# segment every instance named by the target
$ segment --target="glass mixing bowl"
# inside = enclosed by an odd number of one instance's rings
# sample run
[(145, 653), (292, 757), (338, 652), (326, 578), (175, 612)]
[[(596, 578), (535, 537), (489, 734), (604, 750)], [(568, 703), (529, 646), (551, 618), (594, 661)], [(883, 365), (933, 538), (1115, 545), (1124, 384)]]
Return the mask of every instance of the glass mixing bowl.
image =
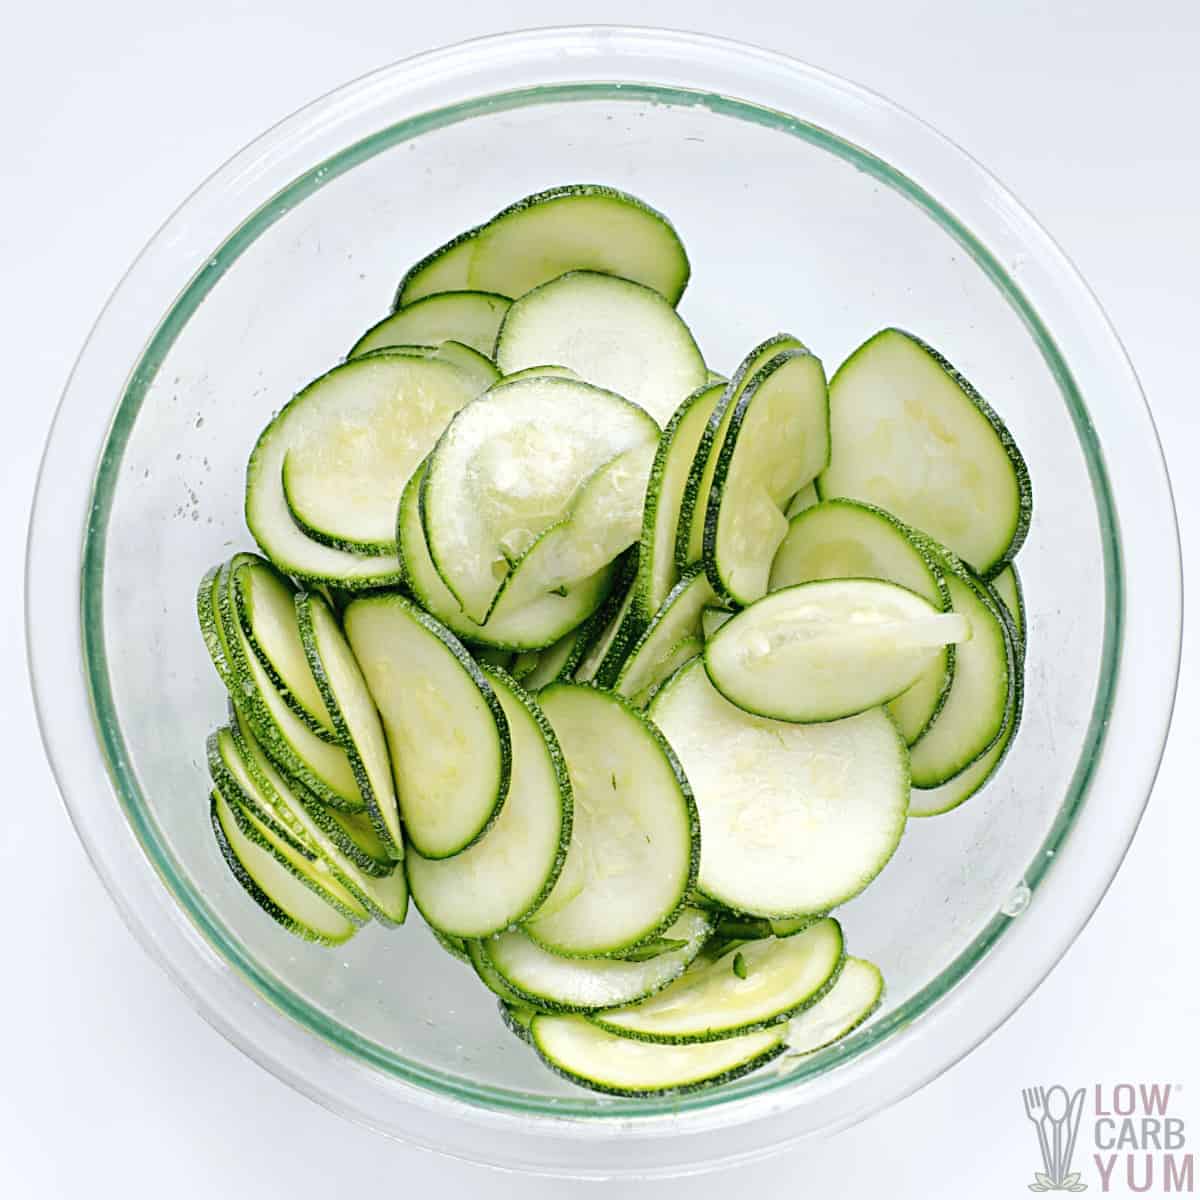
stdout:
[[(489, 38), (398, 64), (332, 93), (271, 130), (216, 172), (159, 231), (118, 288), (83, 350), (53, 426), (33, 514), (28, 567), (28, 629), (37, 706), (52, 765), (83, 842), (130, 926), (210, 1022), (270, 1070), (328, 1107), (396, 1136), (484, 1163), (577, 1175), (654, 1174), (737, 1160), (858, 1120), (928, 1081), (986, 1036), (1031, 992), (1079, 931), (1117, 869), (1147, 798), (1166, 734), (1179, 658), (1180, 572), (1173, 509), (1160, 449), (1132, 369), (1096, 301), (1050, 238), (984, 170), (925, 125), (863, 89), (770, 52), (698, 36), (637, 29), (575, 28)], [(681, 309), (713, 366), (728, 373), (750, 346), (782, 327), (799, 335), (832, 368), (874, 329), (893, 323), (912, 329), (946, 352), (1002, 413), (1026, 454), (1034, 483), (1035, 521), (1019, 561), (1030, 614), (1025, 722), (999, 778), (958, 812), (912, 823), (898, 855), (868, 892), (840, 912), (852, 949), (883, 965), (888, 1002), (872, 1021), (832, 1049), (700, 1094), (639, 1102), (595, 1096), (557, 1079), (500, 1025), (492, 997), (438, 947), (415, 913), (400, 932), (373, 927), (333, 952), (293, 940), (248, 902), (221, 862), (208, 828), (203, 738), (224, 716), (224, 698), (194, 623), (193, 590), (206, 566), (251, 543), (240, 515), (246, 455), (267, 418), (387, 310), (399, 274), (426, 251), (520, 195), (574, 180), (605, 182), (641, 195), (676, 221), (695, 266)]]

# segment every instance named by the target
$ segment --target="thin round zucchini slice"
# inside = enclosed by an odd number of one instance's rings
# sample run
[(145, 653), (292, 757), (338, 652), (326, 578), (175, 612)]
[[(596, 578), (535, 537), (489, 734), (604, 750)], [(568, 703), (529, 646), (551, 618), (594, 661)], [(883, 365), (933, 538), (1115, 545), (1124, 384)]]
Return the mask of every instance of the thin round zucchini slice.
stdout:
[(1030, 479), (1023, 458), (1004, 424), (973, 386), (937, 352), (910, 333), (888, 328), (872, 337), (842, 364), (830, 385), (831, 459), (817, 483), (821, 498), (849, 497), (875, 504), (946, 545), (982, 575), (996, 572), (1017, 553), (1027, 531), (1032, 509)]
[(371, 918), (368, 908), (330, 865), (321, 854), (300, 854), (293, 850), (288, 840), (280, 838), (242, 802), (240, 792), (235, 795), (226, 795), (217, 791), (227, 803), (235, 822), (244, 834), (269, 849), (279, 863), (301, 883), (324, 901), (361, 926)]
[(407, 344), (437, 345), (452, 340), (465, 344), (485, 355), (491, 356), (500, 325), (511, 303), (508, 297), (488, 292), (452, 291), (429, 296), (399, 309), (367, 331), (353, 346), (347, 357), (352, 359), (372, 350)]
[(403, 838), (387, 740), (374, 702), (356, 658), (327, 602), (319, 594), (299, 593), (294, 600), (301, 640), (310, 668), (353, 769), (375, 830), (394, 858), (403, 858)]
[[(820, 579), (881, 579), (910, 589), (942, 611), (950, 610), (950, 596), (936, 558), (897, 518), (876, 507), (850, 500), (838, 499), (811, 504), (793, 518), (771, 568), (769, 591)], [(947, 645), (936, 656), (919, 681), (887, 706), (910, 746), (931, 722), (948, 692), (953, 672), (955, 647)]]
[(457, 638), (432, 617), (399, 594), (360, 597), (349, 603), (343, 617), (345, 634), (383, 723), (406, 837), (414, 849), (427, 859), (444, 859), (466, 850), (489, 830), (502, 811), (510, 784), (511, 744), (508, 721), (502, 705), (486, 676)]
[(677, 568), (681, 573), (693, 563), (702, 561), (704, 532), (708, 501), (719, 453), (742, 391), (760, 368), (779, 354), (792, 350), (804, 351), (805, 347), (793, 336), (780, 333), (766, 340), (749, 353), (725, 387), (710, 415), (692, 461), (684, 487), (677, 530), (675, 555)]
[[(1001, 611), (1006, 631), (1013, 648), (1014, 681), (1000, 735), (987, 751), (958, 773), (945, 782), (932, 788), (913, 788), (909, 816), (922, 817), (939, 815), (953, 810), (979, 791), (996, 775), (1012, 743), (1021, 721), (1024, 695), (1024, 644), (1015, 621), (1007, 611)], [(1000, 590), (993, 585), (990, 590), (996, 595)]]
[(428, 923), (444, 934), (462, 938), (482, 938), (514, 925), (533, 913), (554, 887), (565, 860), (571, 833), (573, 805), (570, 782), (556, 736), (544, 714), (527, 692), (501, 670), (484, 667), (484, 671), (505, 713), (512, 745), (511, 781), (503, 808), (488, 833), (469, 848), (447, 859), (429, 860), (410, 852), (406, 864), (414, 902)]
[(512, 382), (520, 379), (529, 378), (549, 377), (570, 379), (579, 382), (584, 382), (577, 373), (569, 368), (558, 364), (545, 364), (525, 368), (502, 376), (502, 382)]
[[(375, 572), (366, 565), (350, 573), (339, 566), (347, 551), (365, 564), (374, 558), (391, 559), (394, 553), (396, 508), (405, 482), (436, 442), (449, 419), (478, 393), (472, 375), (439, 357), (417, 358), (404, 354), (377, 353), (338, 366), (302, 390), (263, 431), (252, 453), (247, 473), (246, 518), (251, 531), (268, 557), (281, 569), (304, 578), (326, 579), (345, 587), (391, 582), (395, 567)], [(297, 526), (297, 519), (322, 538), (318, 543)]]
[(592, 683), (599, 687), (608, 688), (612, 686), (632, 647), (645, 628), (634, 605), (633, 580), (626, 585), (618, 606), (614, 608), (608, 621), (585, 651), (574, 674), (575, 682)]
[(831, 722), (887, 703), (907, 691), (940, 656), (944, 646), (968, 640), (972, 630), (962, 613), (942, 612), (923, 597), (895, 584), (873, 579), (835, 579), (799, 584), (768, 594), (724, 623), (705, 645), (705, 664), (711, 681), (726, 699), (752, 713), (788, 722)]
[(680, 654), (690, 657), (701, 650), (701, 618), (706, 607), (714, 603), (716, 598), (700, 564), (688, 570), (675, 586), (629, 653), (613, 684), (616, 691), (643, 707), (649, 693), (667, 678), (685, 660)]
[(836, 920), (826, 917), (796, 936), (785, 939), (768, 938), (744, 943), (713, 961), (697, 965), (654, 996), (631, 1006), (593, 1015), (592, 1019), (609, 1032), (646, 1041), (674, 1043), (707, 1042), (777, 1026), (821, 999), (835, 983), (845, 958), (842, 930)]
[(436, 350), (435, 357), (459, 368), (472, 380), (473, 389), (476, 396), (500, 381), (500, 373), (488, 355), (463, 342), (449, 340), (440, 344)]
[(547, 951), (522, 932), (512, 931), (481, 941), (482, 952), (513, 992), (531, 1005), (547, 1012), (586, 1012), (623, 1005), (648, 997), (679, 978), (701, 949), (711, 930), (710, 920), (697, 909), (686, 909), (668, 930), (666, 935), (675, 941), (678, 947), (648, 960), (635, 962), (613, 958), (565, 958)]
[(712, 1042), (678, 1045), (653, 1044), (611, 1034), (584, 1017), (572, 1015), (538, 1015), (530, 1025), (533, 1044), (541, 1058), (553, 1070), (587, 1089), (618, 1096), (637, 1097), (652, 1094), (681, 1094), (735, 1080), (777, 1057), (784, 1050), (783, 1027)]
[(511, 1003), (497, 998), (497, 1004), (503, 1024), (516, 1037), (527, 1045), (532, 1045), (532, 1038), (530, 1028), (533, 1018), (539, 1014), (539, 1010), (525, 1005)]
[(671, 304), (655, 291), (629, 279), (588, 271), (575, 271), (545, 283), (517, 299), (503, 321), (496, 345), (496, 363), (505, 375), (542, 362), (562, 363), (590, 383), (623, 396), (648, 412), (660, 424), (666, 424), (683, 399), (706, 382), (707, 370), (692, 335)]
[(635, 197), (609, 187), (585, 184), (561, 186), (529, 196), (506, 208), (481, 227), (467, 231), (423, 259), (406, 274), (397, 292), (397, 307), (426, 295), (464, 286), (518, 297), (547, 281), (574, 270), (588, 269), (632, 279), (656, 290), (674, 304), (682, 295), (690, 274), (688, 259), (677, 234), (666, 217)]
[(617, 455), (580, 485), (565, 517), (539, 535), (515, 563), (496, 596), (489, 619), (504, 620), (550, 593), (559, 593), (604, 569), (636, 541), (641, 523), (643, 499), (656, 444), (648, 440)]
[(948, 781), (992, 748), (1001, 737), (1017, 683), (1016, 648), (1006, 630), (1004, 609), (988, 589), (960, 566), (955, 569), (947, 563), (946, 578), (954, 610), (966, 618), (971, 628), (970, 640), (957, 645), (953, 678), (946, 699), (931, 723), (910, 749), (913, 787), (933, 790)]
[(254, 902), (270, 917), (290, 932), (304, 939), (326, 945), (339, 945), (352, 937), (359, 925), (325, 900), (304, 883), (278, 859), (266, 839), (247, 834), (238, 823), (228, 801), (218, 792), (213, 791), (210, 802), (210, 819), (219, 851), (234, 877)]
[(703, 385), (686, 398), (666, 425), (658, 443), (646, 491), (639, 551), (639, 564), (634, 601), (640, 617), (647, 622), (659, 611), (680, 576), (675, 559), (675, 546), (679, 530), (684, 494), (693, 460), (713, 412), (724, 392), (724, 381)]
[(327, 863), (330, 875), (368, 911), (386, 925), (398, 925), (404, 922), (408, 904), (408, 888), (404, 873), (395, 860), (389, 858), (385, 868), (375, 859), (364, 869), (362, 853), (357, 844), (349, 841), (335, 814), (305, 793), (302, 786), (286, 780), (276, 772), (247, 727), (239, 720), (230, 731), (240, 768), (238, 776), (245, 788), (242, 799), (253, 798), (255, 812), (268, 808)]
[(658, 429), (643, 411), (617, 395), (568, 380), (543, 377), (499, 384), (462, 410), (445, 430), (429, 460), (421, 486), (420, 510), (430, 556), (441, 576), (471, 620), (485, 625), (495, 598), (511, 568), (542, 532), (566, 516), (579, 485), (620, 453), (658, 438)]
[(828, 403), (825, 373), (819, 359), (803, 350), (789, 350), (777, 355), (756, 371), (734, 404), (713, 473), (705, 517), (703, 556), (710, 583), (726, 601), (748, 605), (766, 593), (773, 558), (789, 527), (783, 511), (795, 493), (827, 464), (829, 449)]
[(689, 786), (670, 747), (656, 728), (623, 699), (592, 687), (559, 682), (544, 689), (538, 699), (557, 734), (565, 756), (575, 799), (574, 827), (566, 867), (544, 907), (525, 926), (530, 935), (546, 949), (572, 958), (615, 954), (659, 935), (676, 919), (694, 883), (699, 854), (699, 827)]
[(221, 636), (235, 682), (229, 694), (269, 756), (285, 774), (299, 780), (327, 804), (346, 812), (361, 812), (367, 807), (357, 774), (344, 748), (319, 738), (286, 704), (252, 650), (236, 613), (232, 593), (232, 579), (236, 569), (255, 560), (253, 555), (235, 555), (222, 569), (218, 577), (217, 596)]
[(1024, 640), (1026, 619), (1023, 589), (1015, 565), (1010, 562), (1003, 570), (992, 579), (990, 585), (1000, 600), (1012, 620), (1015, 632), (1018, 638)]
[(318, 737), (337, 744), (338, 738), (320, 691), (309, 667), (299, 632), (293, 598), (295, 593), (290, 583), (265, 561), (255, 559), (243, 562), (231, 575), (232, 599), (243, 630), (251, 647), (283, 700)]
[(792, 1018), (787, 1027), (786, 1040), (788, 1056), (797, 1056), (812, 1053), (845, 1037), (873, 1014), (882, 1002), (884, 991), (884, 981), (878, 966), (862, 958), (848, 957), (834, 984), (818, 1002)]
[(196, 609), (198, 622), (206, 649), (220, 680), (226, 691), (232, 693), (238, 685), (233, 673), (220, 625), (217, 590), (220, 574), (224, 567), (223, 563), (212, 567), (205, 573), (198, 587), (196, 597)]
[(405, 583), (422, 606), (457, 635), (475, 645), (518, 651), (544, 648), (579, 627), (604, 605), (617, 571), (615, 564), (605, 567), (591, 577), (565, 589), (565, 594), (547, 593), (531, 603), (508, 614), (491, 613), (486, 626), (477, 624), (464, 613), (438, 573), (429, 554), (421, 519), (419, 500), (423, 472), (422, 468), (413, 476), (402, 495), (399, 514), (399, 540)]
[(909, 797), (907, 753), (894, 724), (881, 709), (827, 724), (795, 725), (755, 716), (726, 701), (710, 682), (701, 660), (682, 668), (656, 695), (649, 712), (678, 755), (696, 796), (703, 834), (698, 886), (706, 896), (737, 912), (774, 918), (828, 911), (859, 893), (887, 864), (903, 833)]

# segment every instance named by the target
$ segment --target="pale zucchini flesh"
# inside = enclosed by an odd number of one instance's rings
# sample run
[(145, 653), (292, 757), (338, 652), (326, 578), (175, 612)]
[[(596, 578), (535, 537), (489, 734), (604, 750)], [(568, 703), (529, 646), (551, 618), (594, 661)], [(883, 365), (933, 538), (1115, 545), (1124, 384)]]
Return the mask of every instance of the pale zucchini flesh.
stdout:
[[(304, 390), (269, 427), (251, 459), (251, 483), (273, 466), (278, 445), (284, 447), (279, 469), (289, 514), (336, 547), (370, 555), (394, 552), (396, 511), (403, 486), (434, 445), (452, 416), (478, 393), (472, 375), (439, 357), (420, 359), (402, 355), (378, 354), (343, 364)], [(262, 455), (261, 469), (254, 466), (257, 456)]]
[(610, 187), (586, 184), (561, 186), (528, 196), (503, 210), (483, 225), (464, 232), (422, 259), (405, 276), (397, 290), (396, 307), (406, 305), (424, 296), (454, 289), (472, 288), (516, 296), (572, 270), (588, 269), (632, 279), (658, 291), (674, 304), (682, 294), (691, 271), (685, 250), (667, 218), (640, 200)]
[(347, 357), (354, 358), (369, 351), (404, 344), (438, 345), (449, 340), (461, 342), (486, 355), (491, 356), (500, 324), (511, 303), (509, 297), (487, 292), (453, 291), (432, 295), (399, 309), (366, 332), (353, 346)]
[(747, 711), (789, 722), (831, 722), (887, 703), (910, 689), (941, 656), (945, 646), (969, 640), (972, 630), (963, 614), (942, 612), (925, 598), (898, 585), (874, 579), (831, 579), (799, 584), (770, 593), (724, 623), (705, 645), (705, 666), (711, 680), (724, 697)]
[(801, 486), (811, 481), (827, 463), (829, 452), (828, 401), (825, 374), (819, 360), (804, 350), (790, 350), (773, 357), (750, 378), (734, 405), (713, 473), (704, 521), (703, 558), (711, 584), (726, 601), (748, 605), (766, 593), (773, 557), (789, 528), (783, 510)]
[(542, 691), (538, 698), (563, 747), (575, 800), (574, 826), (566, 866), (544, 908), (525, 925), (528, 932), (542, 947), (561, 954), (584, 957), (617, 953), (660, 934), (678, 915), (695, 880), (699, 833), (695, 807), (685, 778), (672, 751), (653, 725), (621, 698), (584, 685), (554, 683)]
[[(898, 520), (879, 508), (852, 500), (838, 499), (815, 502), (797, 511), (776, 554), (768, 585), (771, 590), (820, 579), (880, 579), (906, 587), (942, 611), (950, 609), (949, 593), (935, 556)], [(887, 707), (910, 746), (929, 725), (948, 692), (953, 672), (955, 648), (950, 644), (938, 652), (921, 679)]]
[(867, 341), (839, 369), (830, 385), (831, 459), (817, 483), (822, 498), (845, 496), (876, 504), (950, 548), (982, 575), (993, 573), (1016, 554), (1026, 534), (1033, 505), (1026, 465), (1006, 427), (974, 387), (938, 353), (912, 334), (888, 328)]
[(328, 864), (330, 876), (348, 891), (365, 910), (387, 925), (403, 924), (407, 911), (408, 889), (403, 870), (393, 859), (382, 872), (374, 862), (370, 870), (363, 870), (360, 857), (346, 852), (346, 839), (337, 835), (337, 826), (319, 803), (304, 795), (300, 786), (283, 778), (273, 767), (248, 729), (239, 722), (232, 727), (231, 735), (248, 788), (260, 808), (269, 808)]
[(641, 705), (650, 691), (669, 676), (683, 660), (679, 656), (686, 649), (700, 649), (696, 640), (702, 632), (701, 621), (703, 610), (717, 600), (701, 565), (689, 569), (669, 594), (629, 653), (613, 684), (616, 691)]
[(790, 335), (781, 333), (769, 338), (751, 351), (725, 386), (709, 417), (692, 461), (684, 487), (676, 541), (676, 564), (680, 573), (693, 563), (702, 561), (705, 524), (709, 496), (720, 450), (742, 392), (760, 368), (779, 354), (792, 350), (804, 350), (803, 344)]
[(428, 923), (445, 935), (466, 938), (482, 938), (515, 925), (535, 911), (554, 886), (564, 863), (571, 834), (573, 803), (569, 777), (555, 733), (531, 696), (501, 670), (484, 668), (488, 679), (506, 715), (512, 748), (512, 768), (508, 794), (498, 817), (485, 836), (468, 849), (443, 860), (429, 860), (410, 850), (406, 865), (414, 902)]
[(675, 548), (680, 526), (683, 498), (693, 460), (712, 414), (724, 391), (724, 381), (703, 385), (684, 400), (665, 427), (658, 443), (645, 497), (634, 602), (642, 619), (648, 622), (663, 604), (680, 576), (676, 561)]
[(231, 668), (235, 685), (230, 694), (239, 711), (243, 713), (265, 751), (285, 774), (300, 780), (324, 802), (347, 812), (358, 812), (367, 808), (355, 771), (345, 750), (318, 737), (285, 703), (249, 645), (234, 608), (231, 584), (232, 573), (246, 561), (252, 561), (252, 556), (235, 556), (218, 574), (217, 596), (221, 635)]
[(344, 613), (345, 634), (382, 720), (407, 840), (424, 858), (443, 859), (462, 852), (484, 835), (500, 814), (510, 784), (511, 744), (507, 717), (489, 681), (459, 641), (446, 628), (401, 595), (391, 594), (354, 599)]
[(711, 684), (700, 660), (679, 671), (656, 695), (649, 713), (677, 753), (695, 794), (703, 833), (698, 885), (705, 895), (735, 911), (767, 917), (789, 917), (827, 911), (857, 894), (882, 870), (896, 849), (904, 828), (910, 794), (906, 748), (890, 718), (880, 708), (827, 724), (795, 725), (752, 715), (727, 702)]
[(270, 917), (290, 932), (308, 940), (328, 945), (336, 945), (347, 941), (357, 930), (357, 924), (318, 896), (283, 866), (264, 842), (245, 833), (238, 825), (229, 804), (218, 792), (213, 792), (210, 805), (210, 819), (219, 850), (234, 877), (255, 903)]
[(405, 583), (423, 607), (458, 636), (474, 644), (509, 650), (539, 649), (553, 643), (586, 622), (605, 602), (617, 570), (613, 564), (560, 594), (555, 592), (543, 594), (534, 602), (510, 614), (492, 612), (486, 626), (474, 622), (465, 614), (439, 574), (429, 554), (421, 519), (419, 501), (422, 471), (418, 471), (402, 494), (399, 515), (399, 540)]
[(579, 271), (556, 278), (519, 297), (506, 316), (496, 344), (496, 364), (505, 375), (539, 363), (562, 363), (590, 383), (623, 396), (649, 413), (659, 425), (666, 424), (684, 398), (706, 382), (707, 372), (692, 335), (670, 303), (653, 290), (630, 280), (593, 272)]
[(645, 413), (617, 395), (568, 380), (542, 377), (500, 384), (465, 408), (447, 427), (430, 458), (420, 489), (420, 510), (430, 556), (464, 613), (474, 621), (485, 625), (493, 603), (512, 566), (543, 532), (566, 515), (579, 485), (618, 454), (657, 438), (657, 428)]
[(388, 746), (376, 706), (357, 661), (328, 603), (319, 594), (301, 593), (295, 597), (295, 608), (302, 642), (309, 666), (351, 765), (376, 833), (394, 858), (402, 858), (404, 844)]
[(956, 646), (954, 673), (945, 701), (925, 732), (913, 744), (910, 751), (913, 787), (924, 789), (936, 788), (952, 778), (991, 748), (1001, 735), (1016, 682), (1016, 666), (1013, 647), (1005, 632), (1000, 604), (965, 572), (947, 571), (946, 578), (954, 610), (966, 618), (971, 628), (971, 639)]
[(233, 604), (248, 641), (281, 697), (301, 720), (318, 736), (335, 743), (338, 739), (320, 691), (309, 667), (299, 633), (291, 585), (268, 564), (260, 560), (246, 562), (231, 574)]
[(884, 980), (876, 964), (860, 958), (848, 957), (831, 989), (815, 1004), (793, 1017), (788, 1024), (786, 1036), (787, 1054), (791, 1056), (810, 1054), (845, 1037), (866, 1020), (878, 1007), (883, 1000)]
[(548, 1067), (586, 1088), (613, 1095), (635, 1097), (653, 1094), (679, 1094), (732, 1081), (772, 1060), (784, 1050), (782, 1027), (711, 1042), (680, 1045), (651, 1044), (606, 1032), (585, 1017), (573, 1015), (539, 1015), (530, 1023), (533, 1045)]
[(545, 950), (521, 931), (510, 931), (482, 941), (482, 951), (513, 992), (543, 1011), (586, 1012), (628, 1004), (651, 995), (680, 977), (699, 952), (711, 929), (711, 922), (700, 910), (686, 909), (664, 935), (677, 941), (679, 946), (646, 961), (634, 962), (613, 958), (565, 958)]
[(632, 1006), (595, 1014), (591, 1019), (610, 1032), (647, 1041), (677, 1043), (714, 1041), (779, 1025), (822, 998), (834, 984), (842, 968), (845, 954), (842, 932), (837, 920), (825, 917), (794, 937), (779, 939), (773, 937), (744, 943), (712, 961), (698, 964), (657, 994)]

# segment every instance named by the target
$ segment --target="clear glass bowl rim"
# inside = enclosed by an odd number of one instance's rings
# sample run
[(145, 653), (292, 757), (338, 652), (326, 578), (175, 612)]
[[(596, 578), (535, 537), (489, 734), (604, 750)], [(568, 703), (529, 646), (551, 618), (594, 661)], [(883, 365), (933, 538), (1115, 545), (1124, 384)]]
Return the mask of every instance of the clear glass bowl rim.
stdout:
[[(581, 1125), (615, 1124), (729, 1107), (734, 1121), (745, 1119), (756, 1096), (778, 1101), (780, 1090), (841, 1070), (917, 1022), (983, 961), (1013, 923), (999, 913), (960, 957), (909, 1001), (783, 1079), (764, 1073), (759, 1086), (731, 1099), (720, 1092), (664, 1101), (619, 1102), (599, 1108), (590, 1098), (553, 1104), (471, 1086), (410, 1065), (392, 1052), (349, 1034), (247, 960), (198, 898), (158, 837), (126, 757), (107, 685), (101, 605), (105, 520), (124, 441), (162, 353), (186, 316), (246, 243), (310, 192), (383, 147), (477, 111), (493, 111), (498, 103), (540, 103), (581, 94), (696, 103), (768, 123), (825, 145), (909, 196), (960, 242), (1020, 310), (1059, 381), (1089, 461), (1105, 533), (1107, 596), (1104, 662), (1085, 750), (1058, 819), (1023, 880), (1035, 893), (1065, 849), (1098, 764), (1127, 658), (1121, 651), (1125, 587), (1124, 554), (1103, 455), (1066, 360), (1039, 315), (984, 242), (917, 182), (865, 147), (767, 106), (735, 100), (706, 84), (706, 68), (719, 58), (743, 72), (770, 65), (902, 126), (971, 167), (982, 187), (1004, 199), (1038, 235), (1043, 256), (1051, 255), (1092, 305), (1091, 320), (1125, 368), (1133, 394), (1140, 397), (1132, 371), (1101, 311), (1055, 246), (982, 169), (926, 127), (877, 96), (780, 56), (718, 39), (652, 30), (577, 28), (538, 31), (485, 39), (390, 66), (317, 101), (260, 138), (212, 176), (154, 238), (101, 315), (64, 395), (43, 464), (30, 539), (27, 622), (34, 687), (44, 739), (69, 810), (99, 871), (132, 927), (214, 1023), (264, 1064), (329, 1104), (345, 1109), (325, 1085), (300, 1080), (275, 1058), (259, 1052), (241, 1032), (236, 1013), (215, 1013), (160, 949), (167, 931), (153, 932), (122, 896), (121, 870), (94, 834), (96, 798), (71, 786), (46, 714), (47, 681), (40, 670), (34, 596), (42, 593), (38, 530), (44, 520), (53, 451), (67, 407), (79, 400), (81, 369), (144, 260), (186, 213), (216, 190), (237, 186), (251, 160), (282, 160), (303, 128), (326, 119), (333, 126), (356, 106), (367, 115), (377, 93), (400, 100), (413, 74), (411, 115), (310, 165), (236, 228), (195, 272), (136, 362), (105, 440), (93, 495), (78, 523), (83, 543), (80, 627), (93, 726), (116, 797), (155, 869), (194, 924), (172, 931), (195, 942), (197, 931), (282, 1012), (359, 1060), (477, 1113), (482, 1105), (505, 1114), (548, 1118), (560, 1131), (571, 1116)], [(1166, 731), (1178, 662), (1178, 602), (1175, 588), (1174, 654), (1166, 653), (1166, 705), (1159, 703), (1140, 790), (1126, 802), (1132, 814), (1117, 831), (1091, 901), (1073, 929), (1058, 929), (1056, 940), (1064, 945), (1074, 937), (1119, 865), (1149, 790)], [(620, 84), (573, 79), (555, 83), (557, 62), (541, 65), (544, 81), (500, 92), (472, 93), (470, 81), (482, 55), (505, 63), (510, 81), (529, 79), (531, 59), (575, 50), (620, 70), (599, 74)], [(694, 89), (637, 83), (639, 62), (669, 54), (694, 81)], [(457, 76), (467, 98), (429, 110), (420, 104), (422, 82)], [(1148, 412), (1139, 413), (1155, 453), (1159, 454)], [(1175, 522), (1164, 470), (1161, 478), (1173, 532)], [(1048, 962), (1015, 1000), (1018, 1004), (1048, 969)], [(998, 1021), (974, 1034), (973, 1045)]]

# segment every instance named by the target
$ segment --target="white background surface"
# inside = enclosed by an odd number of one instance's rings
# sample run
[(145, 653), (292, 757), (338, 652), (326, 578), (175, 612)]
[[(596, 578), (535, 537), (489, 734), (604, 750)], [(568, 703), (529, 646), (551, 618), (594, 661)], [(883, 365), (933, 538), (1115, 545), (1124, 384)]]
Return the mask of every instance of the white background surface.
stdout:
[(3, 183), (0, 195), (0, 333), (5, 363), (0, 452), (0, 547), (9, 585), (0, 592), (0, 728), (7, 792), (0, 830), (0, 911), (6, 915), (0, 1005), (0, 1197), (52, 1197), (321, 1197), (382, 1190), (417, 1196), (431, 1183), (445, 1200), (477, 1195), (568, 1198), (608, 1191), (629, 1197), (816, 1196), (904, 1198), (969, 1194), (982, 1200), (1022, 1195), (1038, 1156), (1017, 1095), (1030, 1080), (1167, 1081), (1185, 1085), (1178, 1110), (1200, 1139), (1200, 990), (1195, 985), (1200, 810), (1190, 753), (1200, 715), (1199, 647), (1189, 631), (1173, 737), (1148, 814), (1124, 868), (1094, 920), (1040, 991), (982, 1048), (916, 1096), (841, 1137), (728, 1173), (688, 1181), (614, 1185), (522, 1180), (392, 1144), (323, 1112), (264, 1073), (207, 1027), (122, 927), (77, 844), (41, 755), (25, 683), (19, 573), (29, 501), (43, 439), (72, 359), (112, 285), (165, 215), (227, 155), (306, 100), (387, 61), (469, 36), (529, 25), (598, 20), (688, 27), (770, 45), (877, 89), (934, 123), (995, 171), (1063, 244), (1106, 305), (1142, 376), (1172, 466), (1187, 566), (1200, 567), (1200, 400), (1194, 356), (1200, 325), (1199, 7), (1194, 0), (1090, 3), (953, 0), (829, 4), (507, 0), (418, 6), (396, 0), (170, 1), (22, 5), (5, 20), (6, 65), (0, 76)]

